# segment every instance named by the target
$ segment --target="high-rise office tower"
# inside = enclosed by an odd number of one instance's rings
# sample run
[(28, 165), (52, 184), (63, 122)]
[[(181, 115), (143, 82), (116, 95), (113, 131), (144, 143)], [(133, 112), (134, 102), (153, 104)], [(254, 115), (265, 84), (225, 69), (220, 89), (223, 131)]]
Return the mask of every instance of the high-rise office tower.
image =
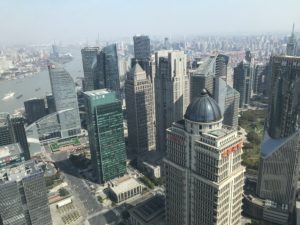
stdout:
[(125, 91), (126, 109), (128, 129), (128, 145), (131, 151), (137, 152), (139, 156), (144, 152), (156, 149), (155, 148), (155, 139), (154, 112), (153, 93), (152, 84), (148, 77), (147, 79), (146, 73), (140, 66), (137, 62), (133, 67), (127, 77), (125, 85)]
[(286, 54), (290, 56), (295, 56), (297, 52), (297, 43), (294, 32), (294, 23), (293, 25), (292, 32), (290, 37), (288, 39), (286, 50)]
[(227, 67), (229, 60), (229, 56), (222, 54), (218, 54), (216, 58), (216, 64), (215, 73), (216, 77), (219, 77), (225, 80), (226, 82), (227, 80)]
[(95, 89), (94, 84), (94, 78), (92, 70), (92, 66), (93, 64), (96, 60), (99, 49), (98, 47), (86, 47), (81, 50), (82, 58), (82, 60), (84, 76), (84, 83), (83, 87), (84, 91), (90, 91)]
[(34, 98), (25, 101), (24, 104), (26, 116), (28, 123), (30, 124), (45, 116), (46, 115), (45, 100), (41, 98)]
[(143, 35), (133, 36), (134, 46), (134, 55), (136, 59), (141, 60), (146, 59), (150, 59), (151, 55), (150, 40), (151, 39), (147, 36)]
[(223, 116), (223, 124), (226, 125), (236, 128), (238, 127), (239, 104), (240, 93), (237, 91), (226, 83), (222, 78), (216, 77), (214, 79), (214, 89), (213, 98), (215, 99), (219, 106), (221, 110), (221, 112)]
[(11, 119), (12, 126), (14, 131), (15, 141), (17, 143), (19, 143), (24, 153), (25, 160), (29, 160), (30, 158), (30, 154), (29, 147), (25, 130), (24, 123), (25, 122), (23, 117), (15, 116), (14, 115)]
[(223, 126), (222, 121), (222, 115), (219, 107), (215, 101), (203, 90), (201, 96), (194, 99), (187, 109), (183, 119), (175, 123), (167, 130), (167, 149), (165, 161), (166, 187), (166, 225), (193, 225), (197, 224), (206, 225), (216, 225), (214, 224), (227, 225), (240, 224), (243, 188), (244, 184), (244, 168), (241, 164), (242, 148), (242, 137), (238, 135), (238, 130)]
[(15, 137), (13, 128), (9, 113), (0, 113), (0, 146), (8, 145), (14, 143), (15, 143)]
[(266, 66), (262, 64), (256, 64), (254, 69), (253, 76), (253, 82), (252, 89), (254, 94), (258, 94), (262, 93), (262, 85), (266, 70)]
[(56, 112), (55, 104), (53, 95), (52, 94), (48, 94), (49, 95), (46, 95), (47, 110), (47, 114), (50, 114)]
[(184, 113), (189, 103), (189, 79), (187, 75), (186, 68), (186, 56), (183, 51), (158, 51), (155, 56), (156, 69), (155, 82), (155, 103), (156, 125), (156, 145), (157, 149), (163, 152), (165, 151), (165, 147), (166, 129), (171, 126), (173, 122), (177, 121), (183, 118)]
[[(282, 56), (273, 56), (270, 60), (271, 70), (272, 72), (270, 81), (271, 81), (269, 108), (268, 115), (266, 119), (264, 138), (261, 147), (259, 171), (257, 190), (258, 196), (264, 199), (272, 201), (277, 206), (275, 210), (285, 212), (286, 214), (290, 213), (294, 210), (296, 191), (297, 193), (297, 183), (299, 175), (300, 145), (299, 121), (300, 107), (300, 57)], [(274, 216), (267, 219), (272, 221), (278, 219)], [(279, 221), (280, 224), (285, 224), (285, 221)]]
[(92, 67), (94, 80), (94, 89), (101, 89), (106, 88), (115, 91), (118, 97), (122, 96), (121, 95), (120, 90), (120, 78), (119, 71), (118, 56), (117, 51), (116, 44), (112, 44), (105, 47), (99, 52), (97, 56), (97, 60), (93, 65)]
[(209, 94), (213, 95), (214, 81), (214, 77), (216, 73), (216, 56), (211, 56), (204, 59), (198, 61), (197, 66), (198, 66), (195, 70), (190, 73), (190, 97), (191, 101), (195, 98), (200, 96), (201, 95), (201, 91), (205, 88), (209, 93)]
[(22, 117), (12, 117), (7, 113), (0, 113), (0, 146), (11, 145), (9, 144), (19, 143), (22, 149), (23, 155), (24, 153), (25, 160), (29, 160), (30, 158), (29, 146), (28, 145), (26, 134), (24, 126), (24, 118)]
[(153, 68), (154, 62), (151, 58), (149, 59), (140, 59), (132, 58), (131, 61), (131, 67), (132, 67), (137, 63), (139, 64), (141, 68), (145, 71), (147, 76), (153, 84), (154, 82), (154, 72)]
[(43, 175), (43, 170), (34, 161), (30, 160), (30, 161), (23, 162), (16, 166), (8, 167), (0, 171), (0, 220), (2, 225), (39, 225), (43, 224), (48, 225), (52, 225), (52, 221), (48, 201), (47, 192)]
[(122, 107), (120, 101), (116, 96), (115, 92), (107, 89), (102, 89), (86, 92), (84, 92), (85, 100), (87, 111), (87, 122), (92, 163), (98, 181), (102, 183), (106, 182), (117, 177), (123, 176), (126, 172), (126, 157), (124, 136)]
[(80, 129), (81, 127), (79, 113), (77, 96), (73, 79), (70, 75), (61, 65), (57, 64), (50, 63), (48, 67), (49, 73), (52, 92), (54, 98), (55, 106), (57, 112), (61, 111), (65, 111), (65, 113), (59, 113), (58, 115), (61, 128), (61, 137), (64, 138), (76, 135), (80, 133)]
[(238, 66), (234, 68), (234, 77), (233, 86), (240, 94), (240, 106), (238, 107), (242, 108), (250, 104), (251, 93), (252, 91), (253, 73), (254, 67), (250, 51), (246, 51), (246, 55), (244, 60), (237, 65)]
[(171, 45), (168, 37), (165, 37), (164, 40), (164, 49), (169, 50), (171, 49)]

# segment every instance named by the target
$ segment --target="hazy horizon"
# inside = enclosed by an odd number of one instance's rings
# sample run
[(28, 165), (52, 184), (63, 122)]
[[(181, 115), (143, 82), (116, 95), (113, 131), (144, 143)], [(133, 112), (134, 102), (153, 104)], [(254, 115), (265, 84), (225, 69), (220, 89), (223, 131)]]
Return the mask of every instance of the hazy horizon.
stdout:
[(223, 1), (219, 0), (208, 1), (200, 0), (190, 0), (186, 1), (172, 0), (161, 1), (157, 0), (145, 1), (130, 0), (126, 1), (118, 0), (87, 0), (83, 1), (77, 0), (51, 0), (46, 1), (34, 0), (19, 1), (13, 0), (6, 1), (2, 0), (0, 4), (0, 29), (1, 33), (0, 44), (42, 43), (55, 41), (70, 42), (81, 41), (94, 42), (99, 35), (99, 40), (110, 40), (125, 37), (130, 37), (136, 34), (146, 34), (152, 36), (168, 36), (209, 35), (237, 35), (279, 33), (290, 33), (293, 22), (297, 33), (300, 23), (300, 16), (299, 12), (300, 0), (290, 0), (286, 1), (278, 0), (254, 0), (250, 1), (232, 0)]

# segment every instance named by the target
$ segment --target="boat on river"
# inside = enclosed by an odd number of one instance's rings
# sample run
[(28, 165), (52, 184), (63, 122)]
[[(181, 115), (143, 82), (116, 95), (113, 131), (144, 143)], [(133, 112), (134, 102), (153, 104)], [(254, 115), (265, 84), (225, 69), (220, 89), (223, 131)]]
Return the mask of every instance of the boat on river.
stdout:
[(4, 101), (6, 101), (14, 97), (15, 93), (16, 92), (10, 92), (6, 94), (5, 95), (2, 99)]

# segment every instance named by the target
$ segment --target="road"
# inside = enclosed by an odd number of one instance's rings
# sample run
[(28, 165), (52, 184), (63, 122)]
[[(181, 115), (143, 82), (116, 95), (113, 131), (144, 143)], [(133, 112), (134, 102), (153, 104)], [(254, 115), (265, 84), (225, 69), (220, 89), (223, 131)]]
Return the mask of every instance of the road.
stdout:
[(56, 163), (65, 179), (68, 183), (73, 193), (81, 202), (87, 211), (88, 215), (101, 211), (103, 208), (96, 198), (93, 193), (91, 193), (88, 186), (85, 182), (80, 176), (80, 175), (77, 170), (68, 159), (68, 153), (66, 152), (59, 152), (61, 153), (56, 153), (51, 155), (51, 157)]

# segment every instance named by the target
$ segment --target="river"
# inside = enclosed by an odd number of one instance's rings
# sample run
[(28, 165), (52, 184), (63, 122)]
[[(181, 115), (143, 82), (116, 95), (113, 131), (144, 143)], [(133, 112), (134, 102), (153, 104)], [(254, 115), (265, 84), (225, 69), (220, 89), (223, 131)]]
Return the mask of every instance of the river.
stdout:
[[(24, 106), (23, 102), (30, 98), (37, 97), (45, 97), (46, 93), (51, 93), (51, 89), (49, 75), (47, 70), (43, 70), (37, 74), (20, 79), (12, 80), (6, 80), (0, 81), (0, 112), (6, 112), (13, 113), (17, 109), (23, 108)], [(70, 73), (74, 80), (78, 77), (83, 77), (82, 61), (81, 57), (80, 48), (73, 48), (66, 50), (73, 55), (73, 59), (70, 63), (64, 64), (65, 69)], [(9, 92), (15, 92), (14, 97), (9, 99), (5, 101), (1, 99)], [(22, 94), (22, 98), (16, 99), (17, 95), (18, 96)]]

